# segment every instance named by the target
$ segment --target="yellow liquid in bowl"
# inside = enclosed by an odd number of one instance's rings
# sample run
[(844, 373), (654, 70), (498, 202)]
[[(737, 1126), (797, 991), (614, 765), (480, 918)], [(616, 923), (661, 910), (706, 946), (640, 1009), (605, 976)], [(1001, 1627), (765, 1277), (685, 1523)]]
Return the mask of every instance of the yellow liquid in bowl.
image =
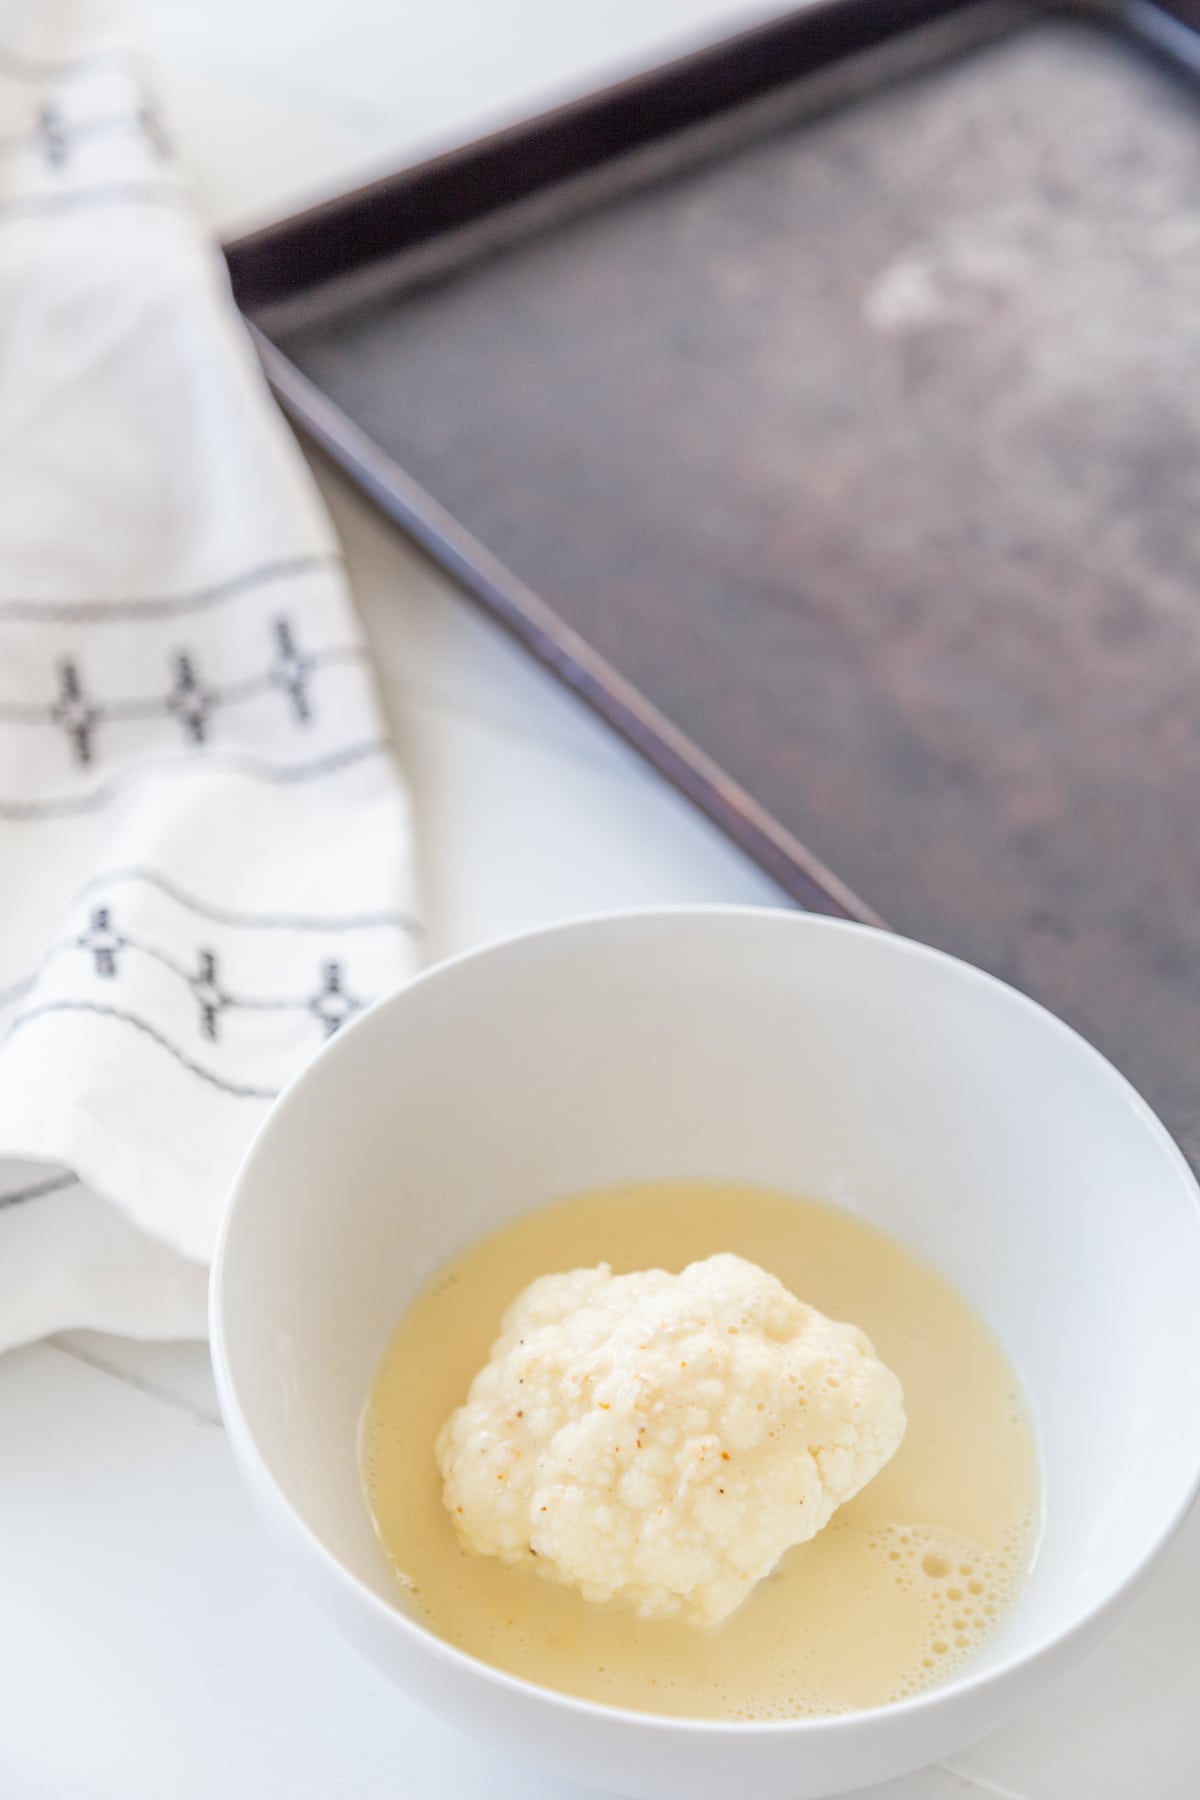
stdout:
[[(888, 1703), (938, 1684), (970, 1657), (1018, 1594), (1032, 1558), (1040, 1507), (1036, 1441), (1016, 1376), (992, 1333), (948, 1283), (885, 1234), (840, 1210), (747, 1186), (685, 1182), (636, 1184), (574, 1198), (519, 1219), (444, 1268), (402, 1319), (375, 1375), (363, 1424), (363, 1481), (375, 1528), (411, 1604), (435, 1633), (466, 1652), (534, 1683), (608, 1705), (681, 1716), (761, 1720), (819, 1716)], [(596, 1606), (527, 1565), (513, 1567), (462, 1550), (442, 1500), (433, 1441), (486, 1359), (507, 1305), (536, 1276), (607, 1262), (619, 1273), (657, 1266), (674, 1271), (720, 1251), (733, 1251), (776, 1275), (801, 1299), (864, 1330), (903, 1384), (908, 1421), (906, 1440), (890, 1464), (811, 1541), (790, 1551), (726, 1623), (710, 1633), (677, 1621), (645, 1621), (617, 1605)]]

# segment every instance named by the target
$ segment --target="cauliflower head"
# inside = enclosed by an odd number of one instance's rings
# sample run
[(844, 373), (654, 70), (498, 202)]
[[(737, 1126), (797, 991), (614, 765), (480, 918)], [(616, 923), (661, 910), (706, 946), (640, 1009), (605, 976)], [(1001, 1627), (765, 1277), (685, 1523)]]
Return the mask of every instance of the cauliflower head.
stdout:
[(856, 1326), (833, 1321), (796, 1298), (773, 1276), (738, 1256), (720, 1253), (675, 1274), (656, 1269), (616, 1276), (606, 1264), (534, 1280), (509, 1308), (489, 1358), (436, 1440), (446, 1507), (467, 1550), (533, 1566), (596, 1602), (620, 1600), (645, 1617), (677, 1617), (708, 1628), (728, 1618), (789, 1547), (809, 1539), (890, 1460), (902, 1441), (906, 1424), (900, 1383)]

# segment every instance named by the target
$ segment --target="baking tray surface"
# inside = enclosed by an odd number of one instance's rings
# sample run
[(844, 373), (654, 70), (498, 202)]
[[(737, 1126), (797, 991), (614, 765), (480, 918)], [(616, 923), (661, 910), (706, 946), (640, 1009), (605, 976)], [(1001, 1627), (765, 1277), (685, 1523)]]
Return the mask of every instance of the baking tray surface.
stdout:
[(609, 665), (702, 752), (701, 801), (737, 835), (743, 794), (904, 930), (965, 955), (1041, 997), (1114, 1055), (1197, 1153), (1200, 1149), (1200, 623), (1195, 498), (1200, 486), (1200, 109), (1185, 63), (1145, 40), (1187, 36), (1152, 11), (1124, 16), (975, 8), (854, 68), (840, 83), (826, 71), (543, 193), (536, 185), (439, 235), (413, 227), (399, 195), (394, 252), (327, 284), (250, 297), (283, 369), (320, 391), (327, 443), (374, 486), (403, 470), (397, 517), (431, 499), (417, 533), (478, 591), (530, 637), (620, 723), (623, 687), (603, 691)]

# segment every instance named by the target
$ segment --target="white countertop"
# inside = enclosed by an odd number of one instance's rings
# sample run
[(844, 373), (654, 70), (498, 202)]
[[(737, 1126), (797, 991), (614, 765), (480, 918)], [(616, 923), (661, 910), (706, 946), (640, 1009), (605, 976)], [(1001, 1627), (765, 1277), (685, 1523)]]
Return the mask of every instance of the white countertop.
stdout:
[[(566, 1800), (568, 1790), (476, 1750), (467, 1738), (422, 1716), (347, 1649), (278, 1570), (233, 1473), (202, 1345), (140, 1345), (83, 1334), (0, 1358), (0, 1800), (334, 1800), (443, 1800)], [(773, 901), (773, 886), (338, 485), (324, 478), (378, 662), (387, 704), (415, 793), (431, 950), (436, 955), (570, 914), (656, 901)], [(140, 0), (167, 107), (213, 223), (226, 235), (436, 142), (463, 136), (729, 18), (747, 22), (771, 9), (723, 0), (491, 0)], [(1200, 1518), (1194, 1515), (1098, 1652), (1035, 1708), (953, 1763), (876, 1791), (876, 1800), (1191, 1800), (1200, 1793), (1200, 1746), (1194, 1720), (1200, 1671)]]

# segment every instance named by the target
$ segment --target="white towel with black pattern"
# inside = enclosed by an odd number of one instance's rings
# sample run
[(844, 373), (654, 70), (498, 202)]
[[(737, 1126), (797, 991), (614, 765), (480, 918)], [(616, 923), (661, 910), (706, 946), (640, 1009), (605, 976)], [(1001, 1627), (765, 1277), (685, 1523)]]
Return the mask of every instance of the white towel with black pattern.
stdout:
[(334, 541), (302, 459), (275, 410), (165, 137), (121, 43), (96, 31), (97, 9), (59, 0), (0, 3), (0, 1348), (74, 1325), (163, 1337), (203, 1333), (206, 1264), (236, 1165), (273, 1095), (349, 1016), (413, 970), (409, 814)]

